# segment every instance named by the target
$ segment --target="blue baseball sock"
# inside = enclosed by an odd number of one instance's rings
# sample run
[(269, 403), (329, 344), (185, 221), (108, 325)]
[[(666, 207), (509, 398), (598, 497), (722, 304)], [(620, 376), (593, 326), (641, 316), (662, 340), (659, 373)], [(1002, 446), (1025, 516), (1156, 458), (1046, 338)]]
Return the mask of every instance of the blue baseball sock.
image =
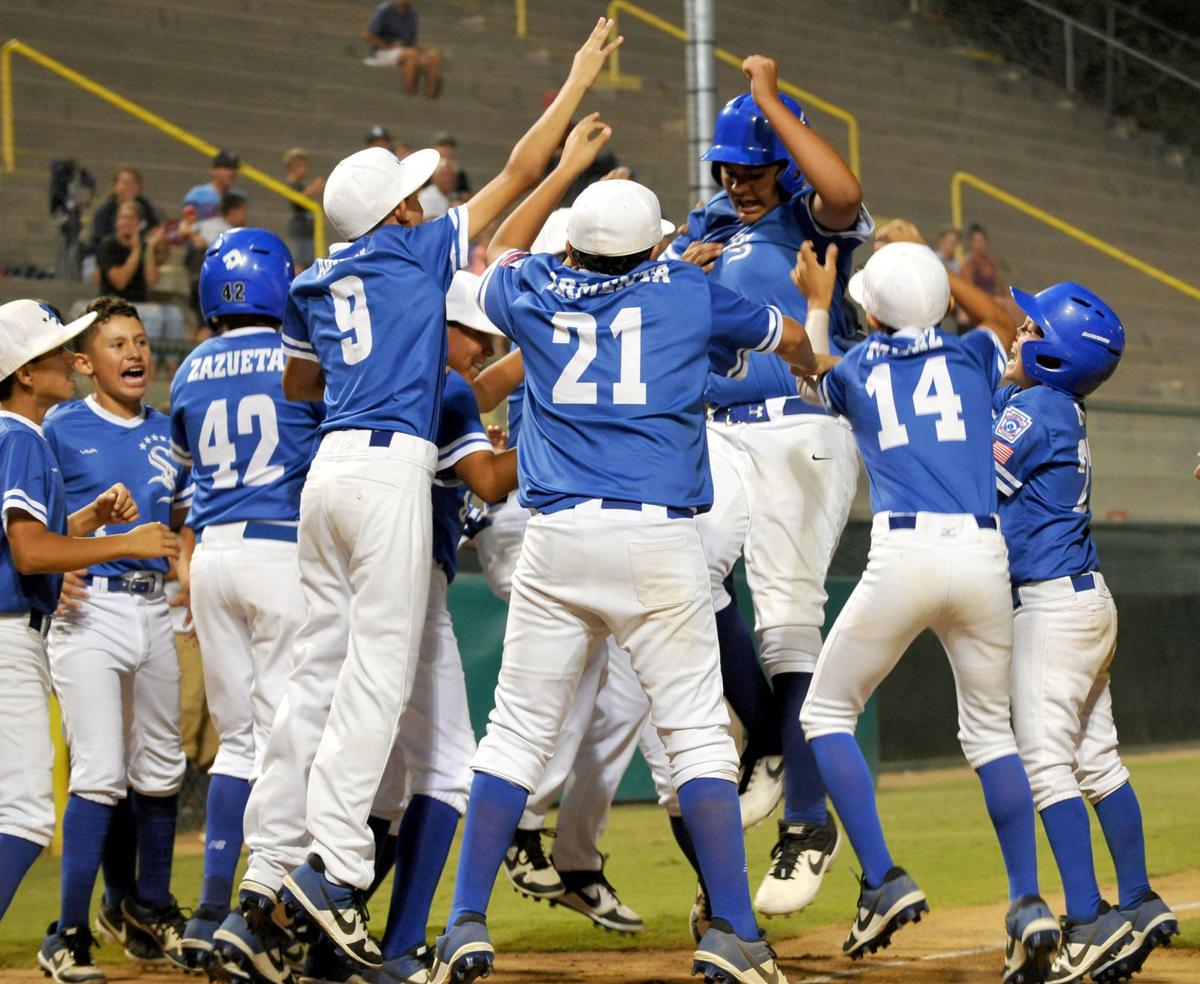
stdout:
[(0, 920), (2, 920), (25, 874), (39, 855), (42, 849), (41, 845), (20, 837), (8, 834), (0, 834)]
[(424, 795), (413, 795), (406, 808), (396, 841), (395, 860), (396, 874), (382, 947), (384, 960), (394, 959), (425, 940), (426, 928), (434, 895), (450, 849), (459, 818), (458, 812), (446, 803)]
[(703, 878), (693, 841), (681, 816), (669, 815), (670, 828), (677, 843), (688, 862), (695, 872), (699, 881), (703, 886)]
[(750, 940), (759, 939), (759, 930), (751, 907), (747, 878), (743, 835), (736, 784), (716, 778), (698, 778), (685, 783), (678, 791), (681, 813), (693, 843), (714, 917), (726, 919), (740, 938)]
[(1119, 907), (1125, 909), (1139, 905), (1150, 891), (1147, 868), (1142, 817), (1139, 803), (1130, 783), (1126, 783), (1095, 804), (1093, 808), (1101, 825), (1117, 874), (1119, 890)]
[(1052, 804), (1039, 813), (1052, 850), (1064, 889), (1067, 917), (1075, 922), (1089, 923), (1098, 918), (1101, 900), (1094, 869), (1089, 818), (1082, 799), (1075, 797)]
[(780, 754), (778, 715), (773, 694), (759, 663), (750, 629), (740, 611), (731, 577), (724, 583), (733, 601), (715, 615), (719, 648), (723, 690), (726, 698), (743, 725), (748, 743), (758, 755)]
[(874, 796), (874, 781), (860, 747), (853, 734), (835, 733), (817, 737), (809, 742), (820, 771), (821, 777), (863, 869), (863, 877), (868, 888), (878, 888), (894, 864), (884, 838)]
[(243, 841), (243, 817), (251, 786), (248, 780), (220, 774), (211, 774), (207, 798), (206, 817), (204, 871), (199, 905), (214, 909), (223, 916), (229, 914), (234, 879)]
[(785, 762), (785, 810), (784, 817), (785, 821), (825, 824), (829, 818), (824, 785), (811, 748), (805, 738), (800, 721), (800, 711), (808, 692), (812, 677), (812, 673), (782, 673), (773, 678), (776, 695), (782, 708), (781, 729)]
[(512, 840), (528, 797), (525, 789), (499, 777), (483, 772), (476, 772), (471, 789), (450, 917), (447, 925), (452, 927), (462, 914), (471, 913), (485, 916), (494, 882), (505, 854)]
[(61, 875), (61, 909), (58, 923), (60, 929), (76, 926), (87, 926), (90, 904), (97, 874), (100, 867), (113, 807), (72, 794), (69, 798), (62, 822), (63, 852)]
[(105, 908), (112, 908), (119, 905), (125, 897), (136, 897), (137, 842), (136, 829), (131, 802), (132, 790), (127, 790), (126, 796), (118, 802), (112, 810), (101, 865), (105, 886), (103, 904)]
[(134, 791), (132, 795), (132, 806), (137, 829), (138, 870), (137, 875), (137, 898), (141, 903), (157, 908), (169, 904), (171, 900), (170, 885), (178, 803), (178, 795), (160, 796), (143, 795)]
[(1035, 828), (1032, 796), (1027, 776), (1018, 756), (1014, 754), (1002, 757), (987, 763), (976, 770), (982, 785), (986, 806), (997, 835), (1009, 882), (1010, 899), (1017, 899), (1024, 896), (1038, 894)]
[(368, 899), (372, 896), (391, 871), (396, 862), (396, 836), (390, 834), (391, 820), (372, 815), (368, 817), (368, 826), (373, 835), (375, 851), (374, 858), (374, 874), (372, 883), (368, 891)]

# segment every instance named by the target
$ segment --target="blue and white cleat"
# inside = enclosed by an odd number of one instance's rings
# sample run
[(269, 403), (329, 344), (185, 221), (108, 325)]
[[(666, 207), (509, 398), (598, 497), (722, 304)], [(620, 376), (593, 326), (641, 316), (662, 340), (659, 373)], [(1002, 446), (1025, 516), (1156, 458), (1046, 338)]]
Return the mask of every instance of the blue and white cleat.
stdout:
[(341, 950), (325, 937), (322, 937), (308, 947), (298, 984), (371, 984), (364, 968), (344, 955)]
[(466, 984), (490, 975), (493, 963), (494, 953), (484, 917), (469, 913), (460, 916), (456, 923), (437, 939), (428, 979), (429, 984)]
[(299, 906), (346, 956), (366, 967), (376, 969), (382, 965), (383, 959), (379, 944), (371, 937), (367, 928), (368, 917), (364, 892), (331, 880), (326, 875), (323, 860), (316, 854), (310, 854), (307, 861), (284, 879), (283, 901)]
[(1042, 898), (1035, 894), (1012, 901), (1006, 917), (1006, 952), (1002, 980), (1003, 984), (1042, 984), (1046, 979), (1061, 937), (1057, 920)]
[(1130, 978), (1140, 970), (1152, 951), (1159, 946), (1170, 946), (1172, 936), (1179, 935), (1179, 925), (1174, 913), (1156, 893), (1150, 891), (1138, 906), (1116, 911), (1131, 924), (1132, 939), (1118, 955), (1116, 961), (1104, 970), (1093, 974), (1093, 979), (1101, 984), (1113, 984)]
[(257, 933), (250, 929), (244, 915), (239, 911), (233, 911), (224, 921), (213, 937), (213, 948), (210, 954), (207, 968), (211, 981), (250, 981), (256, 984), (292, 984), (294, 979), (289, 965), (282, 955), (283, 933), (266, 935)]
[(764, 939), (750, 941), (738, 938), (730, 923), (721, 918), (713, 918), (693, 955), (692, 975), (703, 974), (705, 984), (786, 984), (786, 978), (778, 968), (775, 952)]
[(865, 876), (860, 882), (860, 893), (856, 918), (842, 947), (843, 953), (858, 960), (867, 952), (874, 952), (889, 945), (895, 931), (909, 922), (920, 922), (921, 914), (929, 911), (925, 894), (911, 877), (900, 867), (892, 867), (879, 887), (871, 889), (866, 885)]
[(184, 958), (190, 971), (202, 971), (207, 964), (213, 947), (214, 934), (219, 929), (227, 914), (208, 906), (200, 906), (192, 912), (186, 925), (181, 943)]
[(1105, 902), (1101, 902), (1099, 914), (1095, 920), (1087, 923), (1076, 922), (1064, 916), (1061, 921), (1062, 935), (1061, 945), (1046, 980), (1049, 984), (1072, 984), (1091, 973), (1096, 980), (1118, 962), (1121, 954), (1128, 951), (1133, 939), (1131, 925), (1124, 916)]
[(430, 984), (430, 970), (433, 954), (428, 946), (423, 942), (395, 958), (387, 959), (376, 976), (374, 984)]

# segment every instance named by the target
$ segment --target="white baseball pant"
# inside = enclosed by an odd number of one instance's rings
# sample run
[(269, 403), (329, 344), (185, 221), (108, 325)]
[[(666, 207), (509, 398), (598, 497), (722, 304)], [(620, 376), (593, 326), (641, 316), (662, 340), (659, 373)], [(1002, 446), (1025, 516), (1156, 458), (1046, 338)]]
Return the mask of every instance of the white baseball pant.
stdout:
[(1011, 691), (1014, 729), (1037, 811), (1082, 794), (1094, 804), (1127, 782), (1130, 775), (1119, 757), (1109, 684), (1109, 667), (1116, 651), (1117, 615), (1112, 596), (1099, 571), (1086, 575), (1090, 582), (1065, 577), (1021, 586), (1014, 594), (1019, 594), (1020, 606), (1015, 610)]
[(415, 679), (410, 699), (401, 718), (398, 735), (370, 814), (395, 822), (402, 817), (407, 800), (414, 795), (424, 795), (443, 802), (461, 814), (465, 813), (472, 779), (470, 764), (476, 745), (469, 715), (467, 690), (458, 646), (447, 604), (448, 581), (445, 571), (434, 563), (431, 574), (429, 596)]
[(30, 627), (30, 613), (0, 615), (0, 834), (11, 835), (44, 846), (48, 845), (54, 833), (56, 821), (52, 783), (53, 750), (49, 714), (51, 687), (44, 640), (41, 633)]
[(295, 543), (246, 535), (246, 522), (212, 525), (203, 530), (191, 563), (191, 608), (201, 651), (208, 708), (220, 738), (220, 746), (210, 772), (253, 781), (259, 774), (272, 722), (282, 699), (292, 662), (294, 638), (305, 615)]
[(826, 639), (800, 718), (808, 741), (830, 733), (852, 733), (867, 700), (903, 655), (911, 641), (926, 627), (935, 631), (947, 654), (956, 681), (960, 743), (972, 769), (1017, 751), (1010, 720), (1008, 692), (1012, 645), (1012, 617), (1006, 545), (998, 529), (982, 528), (973, 515), (915, 513), (915, 528), (891, 528), (891, 515), (883, 511), (874, 517), (867, 567)]
[(107, 591), (107, 578), (93, 578), (83, 607), (55, 619), (47, 643), (53, 685), (59, 700), (70, 759), (69, 793), (110, 806), (125, 798), (128, 786), (147, 796), (166, 796), (180, 791), (186, 764), (180, 730), (180, 671), (171, 616), (162, 587), (149, 595)]
[(309, 845), (323, 858), (329, 878), (366, 890), (373, 880), (374, 841), (366, 821), (395, 741), (400, 718), (412, 690), (428, 596), (432, 530), (431, 487), (437, 452), (433, 443), (395, 432), (384, 446), (371, 446), (372, 431), (342, 430), (324, 435), (301, 495), (299, 566), (308, 615), (296, 638), (294, 661), (283, 702), (273, 725), (261, 774), (247, 805), (245, 832), (252, 855), (245, 879), (278, 891), (287, 872), (304, 862)]
[(707, 434), (715, 497), (712, 509), (696, 518), (708, 565), (715, 611), (720, 611), (731, 602), (723, 584), (740, 555), (744, 555), (747, 581), (753, 602), (760, 657), (769, 676), (794, 672), (813, 672), (821, 647), (827, 572), (853, 502), (858, 476), (858, 458), (852, 432), (846, 421), (818, 414), (779, 416), (785, 397), (766, 401), (766, 420), (753, 423), (708, 423)]
[(669, 519), (663, 507), (645, 506), (639, 511), (601, 508), (601, 500), (591, 500), (572, 509), (531, 517), (514, 578), (502, 664), (487, 732), (471, 765), (476, 770), (491, 773), (532, 791), (537, 787), (577, 688), (588, 655), (609, 633), (631, 656), (632, 666), (649, 700), (651, 717), (666, 747), (676, 788), (695, 778), (712, 777), (736, 782), (738, 763), (721, 690), (715, 628), (703, 554), (693, 519)]
[(489, 507), (488, 514), (491, 523), (478, 533), (473, 540), (481, 568), (493, 593), (507, 603), (510, 599), (512, 584), (512, 576), (519, 558), (526, 528), (531, 514), (529, 510), (519, 504), (515, 492), (502, 504)]

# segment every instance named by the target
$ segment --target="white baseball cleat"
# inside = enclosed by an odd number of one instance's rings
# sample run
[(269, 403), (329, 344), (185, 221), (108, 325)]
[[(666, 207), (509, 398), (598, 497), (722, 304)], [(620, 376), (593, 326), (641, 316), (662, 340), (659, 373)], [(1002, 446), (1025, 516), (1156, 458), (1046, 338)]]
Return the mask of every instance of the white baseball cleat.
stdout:
[(779, 838), (772, 851), (772, 865), (761, 883), (754, 900), (755, 909), (766, 916), (780, 916), (799, 912), (811, 904), (818, 894), (824, 876), (831, 868), (839, 855), (842, 838), (836, 822), (831, 814), (825, 824), (779, 821)]
[(744, 773), (739, 788), (739, 799), (743, 830), (750, 829), (762, 822), (773, 812), (783, 794), (784, 780), (784, 761), (781, 755), (761, 756), (755, 760), (748, 773)]

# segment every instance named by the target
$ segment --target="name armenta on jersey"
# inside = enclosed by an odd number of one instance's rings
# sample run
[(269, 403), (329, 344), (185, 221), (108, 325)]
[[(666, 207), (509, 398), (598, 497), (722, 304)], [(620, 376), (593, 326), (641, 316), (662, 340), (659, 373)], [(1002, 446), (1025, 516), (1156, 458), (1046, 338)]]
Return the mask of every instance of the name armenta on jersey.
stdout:
[(281, 347), (248, 349), (223, 351), (198, 358), (191, 364), (186, 382), (200, 381), (210, 379), (218, 379), (267, 371), (282, 374), (284, 367), (284, 353)]
[(903, 348), (898, 348), (893, 340), (883, 340), (872, 338), (868, 340), (864, 360), (869, 362), (880, 358), (893, 357), (905, 357), (943, 348), (943, 340), (934, 328), (929, 328)]
[(569, 300), (612, 294), (637, 284), (647, 283), (656, 284), (670, 284), (669, 268), (667, 263), (660, 263), (651, 268), (631, 273), (596, 283), (580, 283), (573, 278), (559, 276), (554, 270), (549, 271), (551, 279), (545, 289), (559, 296)]

